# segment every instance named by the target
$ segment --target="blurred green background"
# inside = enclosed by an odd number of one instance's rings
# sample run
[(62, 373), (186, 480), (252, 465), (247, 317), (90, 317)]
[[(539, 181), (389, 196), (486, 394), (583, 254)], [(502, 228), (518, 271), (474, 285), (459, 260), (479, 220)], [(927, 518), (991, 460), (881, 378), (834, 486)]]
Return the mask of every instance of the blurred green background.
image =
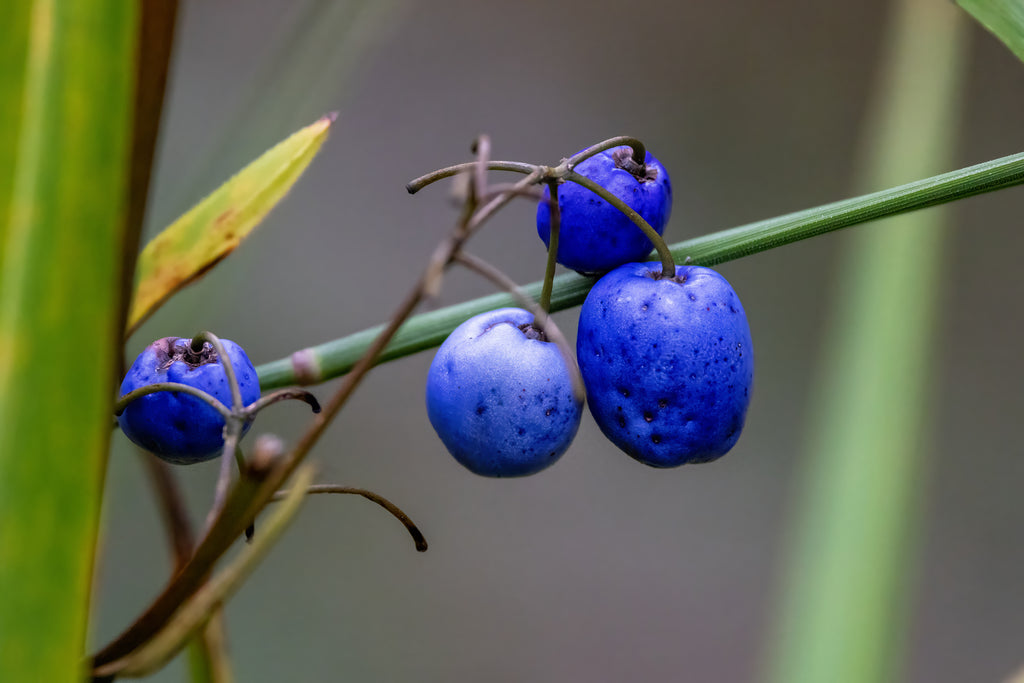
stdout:
[[(444, 184), (410, 198), (404, 182), (436, 167), (465, 160), (474, 135), (489, 132), (496, 157), (550, 163), (604, 137), (627, 133), (643, 139), (671, 172), (676, 202), (666, 236), (669, 242), (854, 195), (862, 126), (879, 60), (889, 3), (823, 4), (745, 0), (731, 3), (515, 2), (307, 2), (183, 3), (146, 236), (151, 236), (263, 150), (331, 108), (341, 112), (330, 139), (306, 176), (241, 249), (198, 284), (174, 298), (128, 342), (130, 359), (154, 338), (208, 329), (243, 344), (256, 364), (380, 323), (389, 315), (457, 214)], [(548, 681), (575, 680), (753, 680), (761, 667), (776, 609), (822, 336), (833, 294), (845, 285), (833, 276), (847, 236), (839, 233), (722, 265), (749, 314), (758, 363), (754, 398), (744, 435), (731, 455), (714, 464), (661, 472), (638, 465), (605, 441), (588, 415), (564, 460), (540, 476), (514, 481), (488, 481), (466, 472), (447, 454), (427, 422), (422, 397), (429, 352), (377, 368), (314, 453), (323, 480), (373, 488), (402, 506), (424, 529), (432, 549), (419, 556), (397, 522), (356, 498), (311, 498), (291, 531), (227, 608), (227, 629), (238, 680)], [(1024, 662), (1024, 495), (1024, 451), (1016, 431), (1024, 375), (1014, 350), (1024, 329), (1018, 259), (1023, 191), (1018, 188), (954, 204), (934, 365), (927, 474), (920, 482), (926, 511), (912, 594), (907, 681), (1002, 681)], [(117, 433), (110, 462), (92, 641), (96, 646), (114, 636), (159, 589), (172, 565), (139, 454)], [(972, 23), (955, 167), (1024, 150), (1024, 64)], [(506, 210), (471, 247), (523, 283), (541, 278), (545, 260), (529, 202)], [(217, 463), (179, 469), (197, 525), (211, 500)], [(301, 405), (282, 405), (263, 414), (256, 429), (294, 438), (308, 417)], [(476, 276), (455, 271), (446, 281), (441, 304), (491, 292)], [(183, 680), (178, 662), (151, 680)], [(571, 336), (576, 311), (556, 316)]]

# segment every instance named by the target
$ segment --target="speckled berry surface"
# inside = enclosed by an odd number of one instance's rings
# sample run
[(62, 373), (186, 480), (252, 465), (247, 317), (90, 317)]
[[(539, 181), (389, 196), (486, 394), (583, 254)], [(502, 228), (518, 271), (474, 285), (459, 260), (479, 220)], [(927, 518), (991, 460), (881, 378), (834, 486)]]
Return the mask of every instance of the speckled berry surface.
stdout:
[[(653, 245), (640, 229), (624, 214), (589, 190), (573, 182), (565, 182), (558, 189), (561, 217), (559, 235), (558, 263), (582, 273), (602, 273), (628, 262), (641, 260), (651, 252)], [(645, 168), (640, 171), (641, 179), (621, 166), (631, 153), (630, 147), (617, 147), (590, 157), (576, 166), (575, 171), (597, 182), (621, 199), (645, 219), (661, 235), (670, 216), (672, 204), (672, 189), (668, 174), (660, 162), (647, 152)], [(550, 242), (550, 190), (545, 186), (543, 198), (539, 204), (536, 218), (538, 233), (546, 246)]]
[(729, 451), (739, 438), (749, 405), (754, 366), (752, 342), (746, 314), (734, 290), (718, 272), (704, 267), (678, 267), (675, 280), (653, 278), (662, 271), (659, 263), (629, 263), (607, 274), (592, 288), (581, 309), (577, 341), (577, 354), (592, 414), (605, 435), (633, 458), (657, 468), (712, 461)]
[(426, 390), (426, 403), (429, 420), (449, 452), (463, 465), (474, 473), (492, 477), (513, 477), (533, 474), (553, 464), (568, 448), (578, 429), (582, 413), (582, 401), (575, 398), (568, 366), (555, 343), (536, 338), (531, 326), (533, 315), (524, 309), (504, 308), (475, 316), (455, 329), (439, 349), (429, 369)]
[[(167, 461), (177, 464), (189, 464), (208, 460), (218, 455), (223, 447), (224, 420), (216, 410), (196, 397), (174, 391), (161, 391), (141, 397), (130, 403), (118, 418), (121, 429), (134, 443)], [(150, 384), (161, 382), (179, 382), (205, 391), (230, 408), (232, 401), (230, 385), (216, 354), (207, 343), (199, 360), (186, 353), (192, 341), (186, 338), (166, 337), (150, 344), (137, 358), (128, 371), (120, 387), (121, 395)], [(238, 381), (243, 401), (247, 405), (260, 397), (260, 388), (254, 367), (242, 348), (230, 340), (221, 340), (230, 359)]]

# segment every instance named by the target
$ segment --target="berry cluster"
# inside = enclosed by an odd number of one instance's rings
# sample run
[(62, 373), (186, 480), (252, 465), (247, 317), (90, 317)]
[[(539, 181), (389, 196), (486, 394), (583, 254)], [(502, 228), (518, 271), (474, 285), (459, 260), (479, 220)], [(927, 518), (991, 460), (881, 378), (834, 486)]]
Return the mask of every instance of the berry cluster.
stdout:
[[(671, 210), (672, 190), (666, 169), (648, 152), (640, 165), (628, 145), (601, 151), (578, 164), (558, 194), (558, 263), (585, 274), (604, 274), (589, 293), (580, 311), (576, 356), (591, 413), (604, 434), (618, 447), (643, 464), (661, 468), (715, 460), (734, 447), (744, 423), (753, 379), (752, 339), (744, 310), (728, 281), (710, 268), (641, 261), (660, 238)], [(442, 346), (429, 369), (426, 396), (429, 419), (444, 444), (460, 463), (477, 474), (499, 477), (525, 476), (552, 465), (567, 448), (578, 430), (583, 404), (571, 391), (576, 364), (532, 326), (534, 316), (522, 309), (504, 309), (478, 315), (459, 326)], [(550, 190), (546, 188), (537, 210), (537, 234), (550, 247), (555, 212)], [(620, 203), (618, 207), (595, 192), (602, 189)]]
[[(508, 307), (475, 316), (455, 329), (438, 351), (429, 370), (426, 391), (427, 414), (436, 432), (457, 461), (476, 474), (495, 477), (527, 476), (552, 465), (568, 448), (580, 426), (584, 397), (602, 433), (631, 457), (653, 467), (668, 467), (715, 460), (733, 447), (745, 422), (753, 376), (752, 342), (744, 310), (730, 284), (714, 270), (696, 266), (676, 267), (661, 237), (671, 211), (672, 189), (666, 169), (638, 143), (617, 146), (611, 140), (564, 161), (560, 175), (533, 180), (547, 183), (536, 212), (537, 231), (555, 262), (588, 275), (603, 274), (581, 305), (575, 355), (551, 338), (554, 329), (543, 302), (538, 312)], [(169, 462), (184, 464), (205, 461), (223, 452), (229, 431), (236, 445), (267, 398), (261, 399), (256, 372), (243, 350), (232, 342), (208, 335), (194, 340), (169, 337), (153, 342), (137, 359), (124, 379), (118, 424), (132, 441)], [(662, 263), (641, 261), (654, 246)], [(550, 285), (553, 260), (545, 283)]]

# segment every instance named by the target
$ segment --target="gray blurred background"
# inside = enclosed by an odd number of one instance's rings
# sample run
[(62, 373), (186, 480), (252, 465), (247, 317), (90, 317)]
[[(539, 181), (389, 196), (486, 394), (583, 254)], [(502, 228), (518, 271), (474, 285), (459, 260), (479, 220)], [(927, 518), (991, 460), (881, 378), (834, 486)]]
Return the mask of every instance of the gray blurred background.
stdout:
[[(150, 236), (259, 153), (329, 109), (341, 112), (327, 145), (288, 198), (232, 257), (154, 316), (128, 343), (130, 358), (154, 338), (209, 329), (244, 345), (257, 365), (384, 321), (456, 217), (446, 183), (408, 197), (403, 184), (425, 171), (469, 158), (469, 143), (481, 131), (491, 134), (495, 157), (549, 163), (608, 136), (628, 133), (642, 138), (671, 172), (677, 202), (665, 237), (673, 241), (850, 196), (856, 176), (860, 127), (876, 69), (888, 4), (742, 0), (726, 3), (575, 1), (574, 2), (184, 2), (148, 223)], [(660, 471), (637, 464), (605, 441), (587, 414), (575, 444), (554, 468), (524, 480), (494, 481), (474, 476), (455, 463), (432, 432), (422, 404), (428, 352), (377, 368), (313, 454), (322, 480), (372, 488), (398, 503), (419, 523), (432, 547), (418, 555), (399, 524), (373, 505), (351, 496), (310, 499), (292, 529), (227, 608), (227, 625), (238, 681), (755, 681), (774, 614), (821, 335), (836, 282), (831, 276), (844, 235), (835, 234), (722, 265), (749, 313), (757, 355), (756, 389), (745, 432), (734, 452), (715, 464)], [(927, 508), (915, 574), (907, 679), (911, 681), (1001, 681), (1024, 662), (1024, 450), (1020, 441), (1022, 298), (1020, 217), (1024, 191), (1015, 189), (955, 204), (933, 386), (929, 474), (920, 484)], [(139, 454), (118, 433), (111, 458), (92, 639), (97, 646), (121, 630), (166, 581), (171, 559)], [(957, 167), (1024, 150), (1024, 67), (990, 35), (972, 26)], [(541, 278), (545, 256), (533, 224), (533, 205), (523, 202), (502, 213), (471, 247), (523, 283)], [(216, 462), (177, 470), (201, 524), (217, 472)], [(254, 429), (295, 439), (309, 417), (300, 404), (268, 410)], [(457, 272), (448, 278), (439, 306), (493, 291), (475, 276)], [(184, 680), (181, 659), (152, 680)], [(575, 329), (575, 309), (556, 317), (569, 334)]]

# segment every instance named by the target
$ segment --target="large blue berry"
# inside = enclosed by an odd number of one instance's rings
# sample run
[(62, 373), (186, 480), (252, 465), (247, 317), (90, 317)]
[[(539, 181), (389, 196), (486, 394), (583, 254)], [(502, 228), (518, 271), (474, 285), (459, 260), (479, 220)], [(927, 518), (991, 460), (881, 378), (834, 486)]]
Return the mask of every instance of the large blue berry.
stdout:
[(591, 412), (605, 435), (622, 450), (641, 462), (658, 468), (715, 460), (730, 450), (738, 439), (745, 420), (753, 377), (753, 348), (745, 311), (730, 284), (719, 273), (704, 267), (678, 267), (675, 279), (660, 278), (661, 263), (629, 263), (607, 274), (590, 291), (581, 310), (577, 341), (577, 354)]
[(461, 464), (477, 474), (495, 477), (512, 477), (533, 474), (553, 464), (568, 448), (578, 429), (582, 412), (582, 398), (575, 395), (570, 371), (558, 347), (532, 326), (534, 316), (524, 309), (506, 308), (477, 315), (456, 328), (439, 349), (430, 367), (426, 389), (426, 404), (430, 422), (446, 447)]
[[(584, 273), (602, 273), (628, 262), (643, 260), (653, 249), (652, 243), (632, 221), (616, 208), (589, 190), (573, 182), (566, 182), (558, 186), (560, 214), (560, 225), (557, 261), (568, 268)], [(621, 199), (647, 221), (659, 235), (663, 232), (671, 211), (672, 191), (669, 177), (663, 166), (648, 151), (645, 164), (641, 167), (631, 159), (631, 147), (623, 146), (602, 152), (576, 165), (575, 171), (595, 181)], [(536, 219), (539, 237), (548, 245), (550, 237), (550, 190), (545, 186), (543, 198), (539, 204)]]
[[(220, 413), (197, 397), (174, 391), (159, 391), (139, 398), (129, 403), (118, 419), (121, 428), (131, 441), (170, 463), (189, 464), (208, 460), (220, 453), (224, 446), (223, 431), (225, 423)], [(153, 342), (139, 355), (126, 374), (120, 389), (122, 395), (147, 385), (163, 382), (177, 382), (206, 391), (228, 407), (232, 404), (231, 390), (217, 353), (208, 342), (198, 354), (191, 350), (191, 340), (186, 338), (166, 337)], [(260, 391), (256, 370), (242, 348), (230, 340), (221, 340), (236, 375), (243, 401), (247, 405), (259, 399)]]

